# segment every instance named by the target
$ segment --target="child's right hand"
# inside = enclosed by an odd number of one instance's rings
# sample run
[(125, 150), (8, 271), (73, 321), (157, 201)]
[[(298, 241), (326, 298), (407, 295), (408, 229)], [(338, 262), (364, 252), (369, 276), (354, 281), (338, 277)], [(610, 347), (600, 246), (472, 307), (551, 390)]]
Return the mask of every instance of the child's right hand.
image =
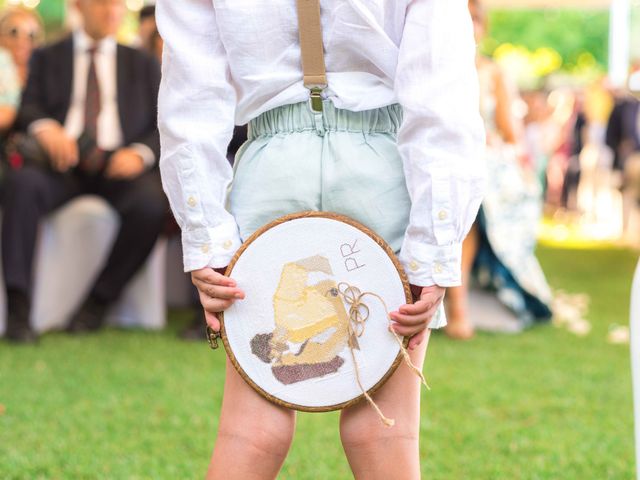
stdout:
[(238, 299), (244, 299), (245, 295), (243, 291), (237, 287), (236, 281), (220, 273), (209, 267), (197, 270), (191, 272), (192, 282), (198, 290), (200, 301), (204, 309), (207, 323), (214, 331), (220, 331), (220, 323), (216, 314), (227, 309)]

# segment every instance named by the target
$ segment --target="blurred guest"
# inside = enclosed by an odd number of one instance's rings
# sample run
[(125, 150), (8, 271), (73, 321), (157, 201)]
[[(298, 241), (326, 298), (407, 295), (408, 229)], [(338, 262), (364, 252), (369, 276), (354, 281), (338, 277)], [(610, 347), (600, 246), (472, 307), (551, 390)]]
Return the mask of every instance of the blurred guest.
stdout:
[(6, 150), (6, 140), (10, 129), (14, 124), (18, 105), (20, 97), (20, 84), (18, 74), (10, 54), (5, 50), (0, 47), (0, 198), (1, 198), (7, 174), (9, 173), (6, 160), (8, 157)]
[(580, 155), (583, 150), (586, 143), (586, 132), (588, 125), (581, 98), (576, 96), (576, 108), (575, 115), (572, 121), (572, 132), (566, 136), (568, 155), (567, 167), (564, 175), (561, 198), (561, 206), (567, 210), (577, 212), (578, 210), (577, 193), (582, 173)]
[(153, 55), (161, 62), (164, 43), (162, 38), (159, 32), (156, 28), (152, 33), (150, 40), (149, 45), (148, 51)]
[(550, 150), (549, 139), (551, 135), (550, 129), (552, 126), (549, 120), (551, 112), (547, 100), (547, 92), (542, 89), (524, 92), (522, 96), (527, 106), (527, 112), (525, 118), (524, 139), (526, 151), (530, 159), (531, 165), (544, 188), (546, 185), (546, 172), (550, 154)]
[(18, 116), (18, 125), (30, 133), (41, 147), (43, 157), (48, 164), (41, 166), (29, 165), (12, 173), (7, 186), (2, 222), (2, 260), (8, 300), (7, 338), (23, 342), (36, 340), (36, 336), (28, 323), (32, 285), (31, 275), (38, 222), (42, 217), (75, 197), (86, 193), (100, 195), (114, 207), (121, 220), (120, 229), (107, 261), (91, 288), (88, 297), (71, 319), (68, 330), (77, 333), (96, 330), (102, 326), (108, 306), (118, 298), (124, 286), (146, 260), (162, 228), (167, 209), (156, 166), (159, 153), (159, 140), (156, 125), (156, 107), (160, 73), (157, 61), (143, 52), (117, 44), (115, 35), (126, 12), (124, 0), (75, 0), (85, 26), (60, 42), (34, 52), (28, 81)]
[(609, 119), (606, 135), (606, 143), (612, 150), (614, 154), (614, 169), (619, 172), (620, 177), (619, 186), (622, 190), (623, 202), (623, 227), (625, 235), (630, 235), (629, 229), (632, 212), (640, 206), (640, 100), (629, 95), (622, 95), (617, 100)]
[(7, 7), (0, 12), (0, 135), (4, 135), (14, 124), (21, 93), (25, 85), (28, 72), (28, 64), (32, 51), (42, 40), (43, 32), (41, 20), (34, 11), (23, 7)]
[(6, 178), (9, 173), (9, 167), (14, 168), (20, 163), (18, 158), (15, 154), (15, 142), (18, 137), (13, 130), (20, 100), (21, 93), (25, 85), (28, 74), (28, 64), (32, 51), (43, 40), (43, 29), (41, 19), (34, 10), (18, 6), (11, 6), (3, 9), (0, 13), (0, 196), (4, 191)]
[(155, 56), (160, 60), (162, 52), (162, 39), (161, 39), (157, 29), (155, 17), (155, 5), (149, 5), (142, 8), (139, 13), (138, 39), (140, 48), (141, 48)]
[(42, 42), (44, 38), (42, 21), (34, 10), (16, 6), (5, 8), (0, 15), (0, 47), (9, 51), (11, 55), (19, 76), (21, 88), (25, 88), (29, 72), (29, 62), (33, 49), (38, 46)]
[(576, 194), (577, 209), (584, 219), (603, 229), (611, 231), (614, 226), (620, 224), (620, 218), (613, 209), (614, 201), (614, 192), (612, 188), (612, 174), (613, 156), (610, 149), (606, 144), (606, 131), (607, 123), (613, 107), (613, 98), (605, 83), (602, 79), (587, 87), (581, 95), (582, 115), (584, 122), (581, 132), (576, 132), (575, 137), (581, 138), (582, 148), (577, 152), (580, 163), (580, 179)]
[(571, 89), (556, 89), (549, 94), (548, 102), (552, 112), (549, 119), (551, 128), (549, 142), (551, 146), (546, 178), (547, 182), (546, 200), (549, 207), (554, 210), (563, 209), (567, 206), (568, 191), (565, 179), (572, 163), (571, 155), (582, 143), (580, 139), (575, 138), (575, 133), (582, 131), (577, 119), (581, 108), (579, 99)]
[(21, 92), (19, 77), (11, 56), (6, 50), (0, 48), (0, 135), (4, 135), (14, 123)]
[[(487, 130), (487, 164), (489, 171), (489, 187), (476, 223), (463, 244), (463, 286), (448, 289), (446, 302), (448, 322), (445, 332), (451, 337), (457, 339), (470, 339), (475, 330), (469, 317), (468, 292), (471, 271), (473, 266), (480, 286), (494, 292), (499, 300), (512, 312), (504, 321), (511, 321), (514, 317), (522, 326), (539, 319), (548, 319), (550, 315), (549, 305), (551, 294), (541, 269), (534, 255), (536, 228), (541, 209), (541, 189), (533, 172), (527, 167), (518, 150), (522, 129), (513, 115), (513, 97), (502, 72), (494, 62), (478, 54), (477, 62), (481, 95), (481, 110)], [(486, 27), (486, 15), (479, 0), (469, 0), (469, 7), (473, 20), (477, 41), (483, 37)], [(494, 319), (494, 325), (499, 323), (501, 319)]]

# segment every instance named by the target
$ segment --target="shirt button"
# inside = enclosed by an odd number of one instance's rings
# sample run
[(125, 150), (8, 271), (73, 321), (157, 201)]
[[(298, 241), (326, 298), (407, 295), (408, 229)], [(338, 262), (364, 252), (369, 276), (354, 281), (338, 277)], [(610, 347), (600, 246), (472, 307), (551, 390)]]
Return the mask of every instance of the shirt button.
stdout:
[(223, 244), (223, 248), (229, 250), (232, 246), (233, 244), (231, 240), (226, 240)]
[(438, 216), (439, 220), (443, 221), (447, 219), (448, 215), (446, 211), (445, 210), (441, 210), (438, 212)]
[(435, 263), (434, 264), (433, 269), (435, 273), (442, 273), (443, 271), (443, 266), (441, 263), (437, 262)]
[(416, 271), (418, 270), (419, 266), (417, 262), (415, 261), (411, 261), (409, 265), (410, 270), (415, 272)]
[(207, 254), (209, 252), (210, 248), (208, 244), (206, 244), (201, 247), (201, 249), (202, 253)]
[(196, 203), (197, 205), (196, 199), (192, 196), (190, 196), (187, 201), (188, 205), (191, 207), (195, 207)]

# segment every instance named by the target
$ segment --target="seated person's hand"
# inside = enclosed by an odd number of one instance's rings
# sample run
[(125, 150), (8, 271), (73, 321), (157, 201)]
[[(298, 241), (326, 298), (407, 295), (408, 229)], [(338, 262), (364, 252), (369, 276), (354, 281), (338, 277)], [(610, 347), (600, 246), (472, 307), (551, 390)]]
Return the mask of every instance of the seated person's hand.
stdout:
[(406, 304), (402, 306), (395, 312), (390, 313), (391, 318), (394, 323), (392, 327), (397, 334), (406, 337), (410, 337), (408, 347), (411, 351), (421, 344), (424, 339), (428, 325), (437, 311), (444, 297), (446, 289), (437, 285), (426, 287), (420, 287), (412, 285), (411, 289), (415, 299), (414, 304)]
[(220, 273), (221, 269), (217, 271), (209, 267), (191, 272), (192, 281), (199, 293), (200, 301), (204, 309), (207, 323), (214, 331), (219, 331), (221, 327), (219, 320), (215, 314), (223, 311), (227, 309), (233, 304), (236, 299), (244, 299), (245, 295), (243, 291), (237, 287), (236, 281)]
[(77, 165), (79, 156), (77, 142), (73, 139), (69, 137), (64, 129), (59, 123), (53, 121), (34, 132), (34, 136), (47, 153), (50, 159), (52, 167), (57, 171), (64, 172)]
[(131, 179), (136, 177), (143, 173), (145, 169), (143, 158), (135, 149), (125, 147), (118, 150), (111, 156), (105, 174), (108, 178), (117, 179)]

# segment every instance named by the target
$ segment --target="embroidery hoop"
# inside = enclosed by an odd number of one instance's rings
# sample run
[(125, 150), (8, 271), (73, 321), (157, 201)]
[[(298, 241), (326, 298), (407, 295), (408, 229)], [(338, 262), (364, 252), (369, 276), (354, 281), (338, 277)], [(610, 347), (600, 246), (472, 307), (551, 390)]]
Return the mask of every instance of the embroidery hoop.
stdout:
[[(235, 265), (246, 250), (251, 247), (254, 241), (266, 232), (284, 223), (306, 218), (322, 218), (342, 222), (362, 232), (377, 244), (387, 255), (395, 268), (402, 286), (406, 303), (412, 303), (412, 296), (408, 279), (399, 261), (387, 243), (373, 231), (360, 223), (346, 216), (330, 212), (307, 211), (283, 216), (260, 228), (244, 242), (232, 259), (224, 275), (231, 276)], [(306, 412), (328, 412), (346, 408), (362, 401), (366, 397), (362, 393), (346, 401), (326, 406), (312, 406), (302, 405), (286, 401), (273, 395), (262, 388), (245, 372), (233, 351), (230, 344), (225, 324), (224, 312), (217, 314), (221, 324), (221, 337), (227, 356), (238, 373), (258, 394), (275, 404), (290, 409)], [(371, 395), (384, 385), (398, 367), (402, 360), (402, 351), (400, 350), (387, 371), (374, 385), (367, 390), (367, 394)], [(409, 339), (404, 337), (403, 344), (406, 349)], [(256, 358), (257, 362), (261, 361)]]

